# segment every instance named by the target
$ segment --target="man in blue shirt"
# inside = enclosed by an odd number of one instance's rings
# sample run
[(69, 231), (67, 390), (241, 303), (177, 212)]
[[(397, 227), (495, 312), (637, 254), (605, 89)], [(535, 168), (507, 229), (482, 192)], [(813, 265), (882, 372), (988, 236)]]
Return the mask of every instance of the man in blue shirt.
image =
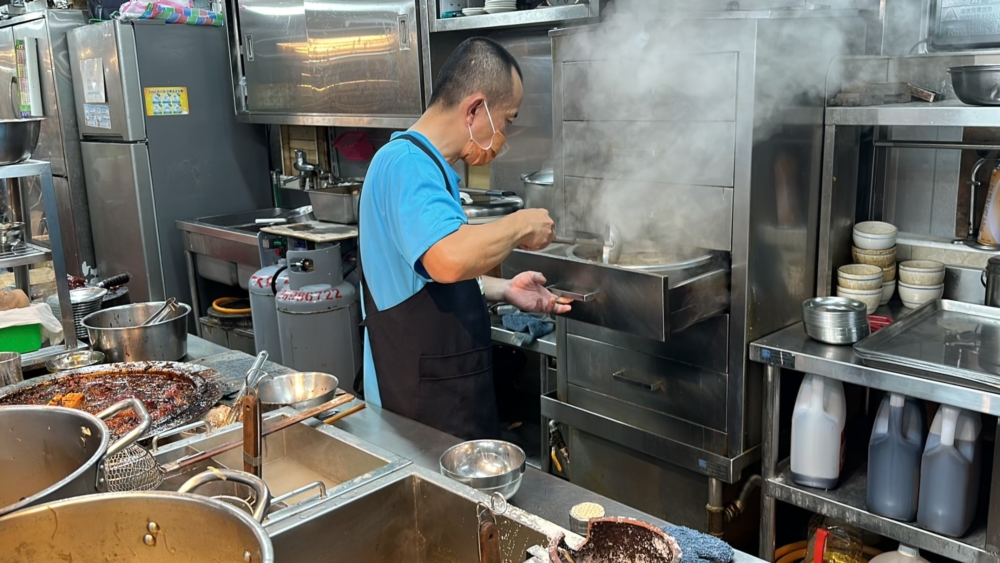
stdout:
[(565, 313), (570, 306), (547, 291), (542, 274), (527, 272), (509, 281), (484, 276), (517, 248), (541, 250), (554, 240), (554, 225), (546, 209), (522, 210), (486, 225), (469, 225), (459, 197), (459, 176), (449, 165), (461, 159), (473, 166), (486, 165), (502, 151), (505, 127), (516, 118), (523, 94), (520, 69), (515, 59), (499, 44), (484, 38), (472, 38), (460, 44), (441, 68), (427, 111), (409, 131), (398, 134), (374, 156), (362, 191), (359, 223), (365, 321), (364, 393), (369, 402), (466, 439), (496, 437), (499, 432), (493, 383), (490, 326), (486, 300), (507, 302), (527, 311)]

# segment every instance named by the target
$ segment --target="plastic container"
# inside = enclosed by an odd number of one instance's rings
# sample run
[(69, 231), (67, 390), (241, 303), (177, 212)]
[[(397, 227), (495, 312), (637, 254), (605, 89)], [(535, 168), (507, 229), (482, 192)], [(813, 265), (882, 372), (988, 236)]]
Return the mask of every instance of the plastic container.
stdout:
[(41, 324), (24, 325), (8, 327), (0, 330), (0, 352), (8, 352), (27, 353), (36, 351), (40, 349), (42, 343), (41, 328)]
[(900, 544), (898, 550), (883, 553), (871, 559), (869, 563), (930, 563), (920, 556), (918, 549), (906, 545)]
[(824, 518), (818, 515), (812, 518), (809, 523), (810, 534), (806, 549), (805, 562), (814, 563), (820, 562), (829, 563), (864, 563), (863, 551), (864, 547), (861, 529), (832, 518)]
[(921, 475), (917, 521), (924, 528), (947, 536), (962, 537), (972, 524), (977, 505), (981, 465), (981, 452), (978, 438), (982, 428), (979, 414), (946, 405), (942, 405), (935, 416), (922, 457)]
[(889, 394), (884, 397), (878, 410), (869, 445), (867, 507), (869, 511), (886, 517), (904, 521), (913, 521), (917, 514), (921, 458), (924, 446), (924, 431), (926, 424), (924, 409), (918, 401), (896, 394)]
[(846, 406), (843, 386), (841, 382), (824, 378), (817, 375), (807, 374), (800, 387), (793, 411), (791, 454), (791, 477), (796, 483), (811, 487), (826, 489), (834, 488), (837, 484), (842, 466), (844, 446), (844, 430), (846, 419)]

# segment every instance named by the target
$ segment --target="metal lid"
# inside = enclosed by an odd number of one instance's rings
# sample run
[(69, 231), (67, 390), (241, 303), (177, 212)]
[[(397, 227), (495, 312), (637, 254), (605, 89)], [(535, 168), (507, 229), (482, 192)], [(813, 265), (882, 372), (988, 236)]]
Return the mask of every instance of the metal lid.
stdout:
[(501, 216), (508, 215), (523, 208), (523, 200), (518, 197), (492, 197), (488, 202), (482, 201), (468, 205), (463, 205), (463, 210), (469, 219)]
[(545, 168), (537, 172), (530, 174), (523, 174), (521, 178), (523, 182), (541, 185), (554, 185), (554, 172), (552, 168)]

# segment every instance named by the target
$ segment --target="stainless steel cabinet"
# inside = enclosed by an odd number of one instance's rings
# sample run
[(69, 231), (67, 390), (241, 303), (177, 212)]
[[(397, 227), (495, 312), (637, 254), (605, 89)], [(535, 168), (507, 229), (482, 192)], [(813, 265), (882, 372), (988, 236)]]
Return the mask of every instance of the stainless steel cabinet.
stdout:
[[(14, 38), (13, 31), (11, 27), (0, 28), (0, 88), (7, 88), (12, 94), (17, 86), (13, 85), (16, 78), (16, 57), (14, 47)], [(8, 100), (9, 103), (0, 104), (0, 116), (5, 119), (10, 119), (19, 118), (20, 114), (15, 116), (12, 95), (4, 95), (3, 98)]]
[(297, 124), (399, 126), (412, 122), (423, 110), (423, 94), (416, 0), (379, 1), (375, 0), (237, 0), (237, 22), (232, 36), (238, 112), (243, 119), (258, 122)]

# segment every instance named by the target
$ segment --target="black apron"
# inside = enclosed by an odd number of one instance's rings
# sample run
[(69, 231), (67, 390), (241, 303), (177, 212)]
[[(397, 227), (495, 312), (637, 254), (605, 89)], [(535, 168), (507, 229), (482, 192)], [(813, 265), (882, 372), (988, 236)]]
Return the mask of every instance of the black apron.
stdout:
[[(362, 280), (366, 315), (363, 324), (367, 330), (383, 408), (387, 409), (462, 439), (499, 438), (499, 424), (492, 371), (491, 331), (486, 299), (476, 279), (450, 284), (431, 282), (407, 300), (384, 311), (379, 311), (363, 273)], [(430, 150), (415, 136), (404, 134), (397, 138), (412, 143), (423, 151), (439, 168), (448, 190), (449, 182), (443, 166)]]

